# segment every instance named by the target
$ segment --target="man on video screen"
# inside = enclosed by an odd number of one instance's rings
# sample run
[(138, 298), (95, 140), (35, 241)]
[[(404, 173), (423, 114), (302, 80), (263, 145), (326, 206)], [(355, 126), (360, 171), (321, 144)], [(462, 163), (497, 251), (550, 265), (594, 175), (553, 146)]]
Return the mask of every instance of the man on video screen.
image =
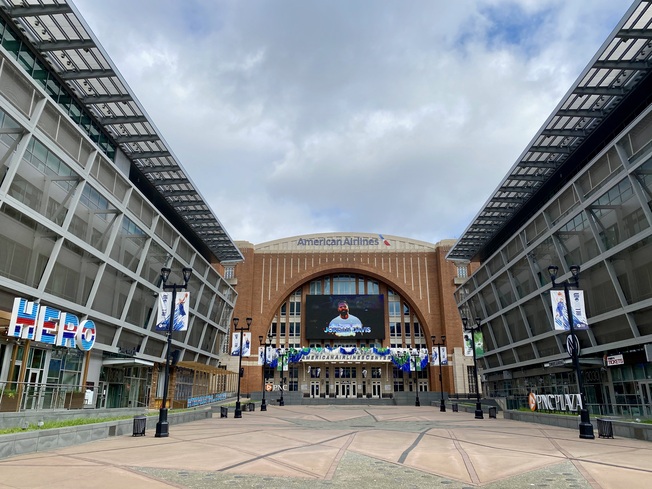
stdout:
[(362, 323), (359, 318), (349, 313), (349, 307), (347, 302), (343, 300), (338, 302), (338, 316), (337, 316), (331, 320), (326, 331), (332, 333), (334, 333), (338, 336), (355, 336), (355, 334), (362, 331)]

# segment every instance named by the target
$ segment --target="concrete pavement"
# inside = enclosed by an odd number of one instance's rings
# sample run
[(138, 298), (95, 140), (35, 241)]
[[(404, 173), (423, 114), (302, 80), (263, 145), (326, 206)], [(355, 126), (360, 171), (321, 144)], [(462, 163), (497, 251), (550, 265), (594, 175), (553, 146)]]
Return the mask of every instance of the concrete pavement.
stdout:
[(147, 489), (178, 488), (196, 489), (219, 487), (240, 488), (322, 488), (345, 487), (368, 488), (409, 488), (440, 487), (459, 489), (474, 487), (516, 489), (531, 487), (614, 489), (647, 489), (652, 487), (652, 443), (622, 438), (610, 439), (580, 440), (576, 430), (497, 419), (476, 420), (472, 413), (441, 413), (437, 407), (339, 406), (269, 406), (267, 412), (244, 412), (241, 419), (219, 417), (171, 426), (169, 438), (155, 438), (152, 430), (143, 437), (120, 436), (54, 451), (37, 453), (0, 460), (0, 489), (46, 488), (125, 489), (135, 487)]

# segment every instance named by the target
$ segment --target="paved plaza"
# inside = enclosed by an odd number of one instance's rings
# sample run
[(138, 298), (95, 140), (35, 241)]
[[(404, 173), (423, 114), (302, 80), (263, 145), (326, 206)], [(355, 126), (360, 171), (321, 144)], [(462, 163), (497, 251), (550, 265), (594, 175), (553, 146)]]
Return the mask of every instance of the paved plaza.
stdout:
[(49, 452), (42, 452), (0, 460), (0, 489), (76, 488), (94, 489), (231, 488), (325, 488), (344, 487), (367, 488), (509, 488), (520, 489), (532, 487), (555, 488), (649, 489), (652, 485), (652, 444), (644, 441), (618, 438), (587, 440), (580, 440), (575, 430), (497, 419), (475, 420), (473, 413), (441, 412), (434, 407), (316, 406), (268, 406), (268, 412), (244, 412), (241, 419), (217, 417), (170, 427), (170, 437), (156, 439), (152, 429), (143, 437), (121, 436)]

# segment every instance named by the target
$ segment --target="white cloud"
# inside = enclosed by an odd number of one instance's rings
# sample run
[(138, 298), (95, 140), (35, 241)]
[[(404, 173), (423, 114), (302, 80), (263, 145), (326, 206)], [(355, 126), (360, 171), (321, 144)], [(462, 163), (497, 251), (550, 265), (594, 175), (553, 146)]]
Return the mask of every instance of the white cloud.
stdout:
[(136, 0), (75, 0), (76, 5), (231, 236), (256, 243), (300, 234), (335, 231), (377, 232), (433, 241), (460, 235), (629, 6), (629, 0), (487, 0), (480, 2), (420, 1), (318, 1)]

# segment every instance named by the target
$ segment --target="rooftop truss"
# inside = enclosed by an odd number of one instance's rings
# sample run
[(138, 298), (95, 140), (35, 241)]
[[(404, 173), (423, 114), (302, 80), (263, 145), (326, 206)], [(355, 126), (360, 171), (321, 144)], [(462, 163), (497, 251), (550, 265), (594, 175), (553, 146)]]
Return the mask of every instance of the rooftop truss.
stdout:
[(161, 195), (207, 246), (220, 262), (243, 261), (242, 255), (164, 139), (73, 4), (64, 0), (0, 0), (0, 6), (54, 71), (66, 84), (79, 101), (94, 117), (126, 155), (142, 172)]
[(575, 151), (637, 86), (652, 67), (652, 0), (639, 0), (630, 8), (621, 21), (536, 135), (464, 233), (447, 255), (447, 259), (466, 261), (473, 259), (564, 164), (572, 158)]

